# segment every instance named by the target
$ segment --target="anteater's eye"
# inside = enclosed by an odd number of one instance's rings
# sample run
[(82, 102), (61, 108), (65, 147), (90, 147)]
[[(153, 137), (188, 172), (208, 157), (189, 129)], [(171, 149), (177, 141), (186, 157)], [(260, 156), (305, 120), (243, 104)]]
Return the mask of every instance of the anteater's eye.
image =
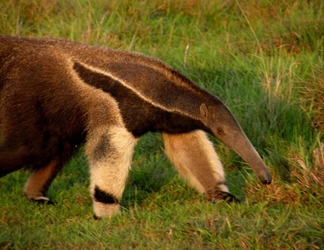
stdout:
[(221, 135), (225, 134), (223, 128), (219, 127), (217, 129), (217, 134)]

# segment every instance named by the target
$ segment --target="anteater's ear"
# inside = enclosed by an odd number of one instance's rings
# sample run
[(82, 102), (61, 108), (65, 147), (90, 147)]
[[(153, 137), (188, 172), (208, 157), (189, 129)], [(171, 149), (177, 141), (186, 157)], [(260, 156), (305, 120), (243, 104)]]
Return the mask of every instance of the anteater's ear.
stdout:
[(203, 102), (200, 106), (200, 112), (202, 120), (203, 121), (205, 125), (207, 125), (208, 117), (208, 111), (207, 107)]

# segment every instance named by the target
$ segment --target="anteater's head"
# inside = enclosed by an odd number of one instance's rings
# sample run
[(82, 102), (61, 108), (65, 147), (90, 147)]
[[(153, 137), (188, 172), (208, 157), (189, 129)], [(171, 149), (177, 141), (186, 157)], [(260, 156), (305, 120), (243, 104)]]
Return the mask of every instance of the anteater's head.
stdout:
[(257, 152), (248, 139), (232, 114), (226, 106), (220, 101), (212, 105), (201, 104), (200, 109), (201, 119), (204, 125), (208, 127), (213, 135), (221, 141), (227, 145), (237, 153), (248, 163), (260, 179), (262, 183), (266, 184), (270, 184), (272, 179), (270, 174), (267, 168)]

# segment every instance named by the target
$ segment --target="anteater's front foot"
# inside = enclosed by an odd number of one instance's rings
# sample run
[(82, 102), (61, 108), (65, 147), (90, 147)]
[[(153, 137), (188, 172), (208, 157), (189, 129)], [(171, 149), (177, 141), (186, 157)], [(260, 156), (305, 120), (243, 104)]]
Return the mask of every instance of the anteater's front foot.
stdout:
[(228, 203), (239, 203), (240, 201), (233, 195), (229, 193), (224, 191), (216, 190), (215, 191), (209, 190), (206, 194), (207, 201), (208, 200), (212, 202), (217, 202), (223, 200)]
[(94, 215), (94, 219), (99, 220), (103, 218), (110, 218), (115, 215), (120, 214), (120, 205), (118, 204), (107, 204), (99, 202), (94, 201), (93, 203)]

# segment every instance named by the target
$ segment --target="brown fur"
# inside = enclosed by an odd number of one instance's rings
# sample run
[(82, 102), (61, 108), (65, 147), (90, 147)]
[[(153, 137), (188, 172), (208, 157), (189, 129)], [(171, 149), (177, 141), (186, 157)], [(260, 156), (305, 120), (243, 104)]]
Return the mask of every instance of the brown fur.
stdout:
[(211, 143), (202, 130), (213, 135), (231, 147), (247, 161), (258, 175), (263, 183), (270, 184), (271, 177), (260, 157), (244, 134), (234, 117), (222, 101), (198, 87), (185, 77), (158, 60), (133, 53), (93, 47), (68, 41), (52, 39), (30, 39), (0, 36), (0, 177), (24, 167), (32, 168), (34, 172), (25, 186), (25, 192), (28, 198), (36, 200), (47, 200), (45, 194), (53, 178), (80, 145), (84, 144), (90, 167), (90, 189), (93, 199), (94, 211), (97, 217), (110, 216), (118, 211), (137, 138), (149, 131), (158, 131), (163, 132), (166, 154), (177, 168), (200, 193), (205, 193), (208, 200), (230, 199), (235, 200), (228, 192), (223, 168)]

